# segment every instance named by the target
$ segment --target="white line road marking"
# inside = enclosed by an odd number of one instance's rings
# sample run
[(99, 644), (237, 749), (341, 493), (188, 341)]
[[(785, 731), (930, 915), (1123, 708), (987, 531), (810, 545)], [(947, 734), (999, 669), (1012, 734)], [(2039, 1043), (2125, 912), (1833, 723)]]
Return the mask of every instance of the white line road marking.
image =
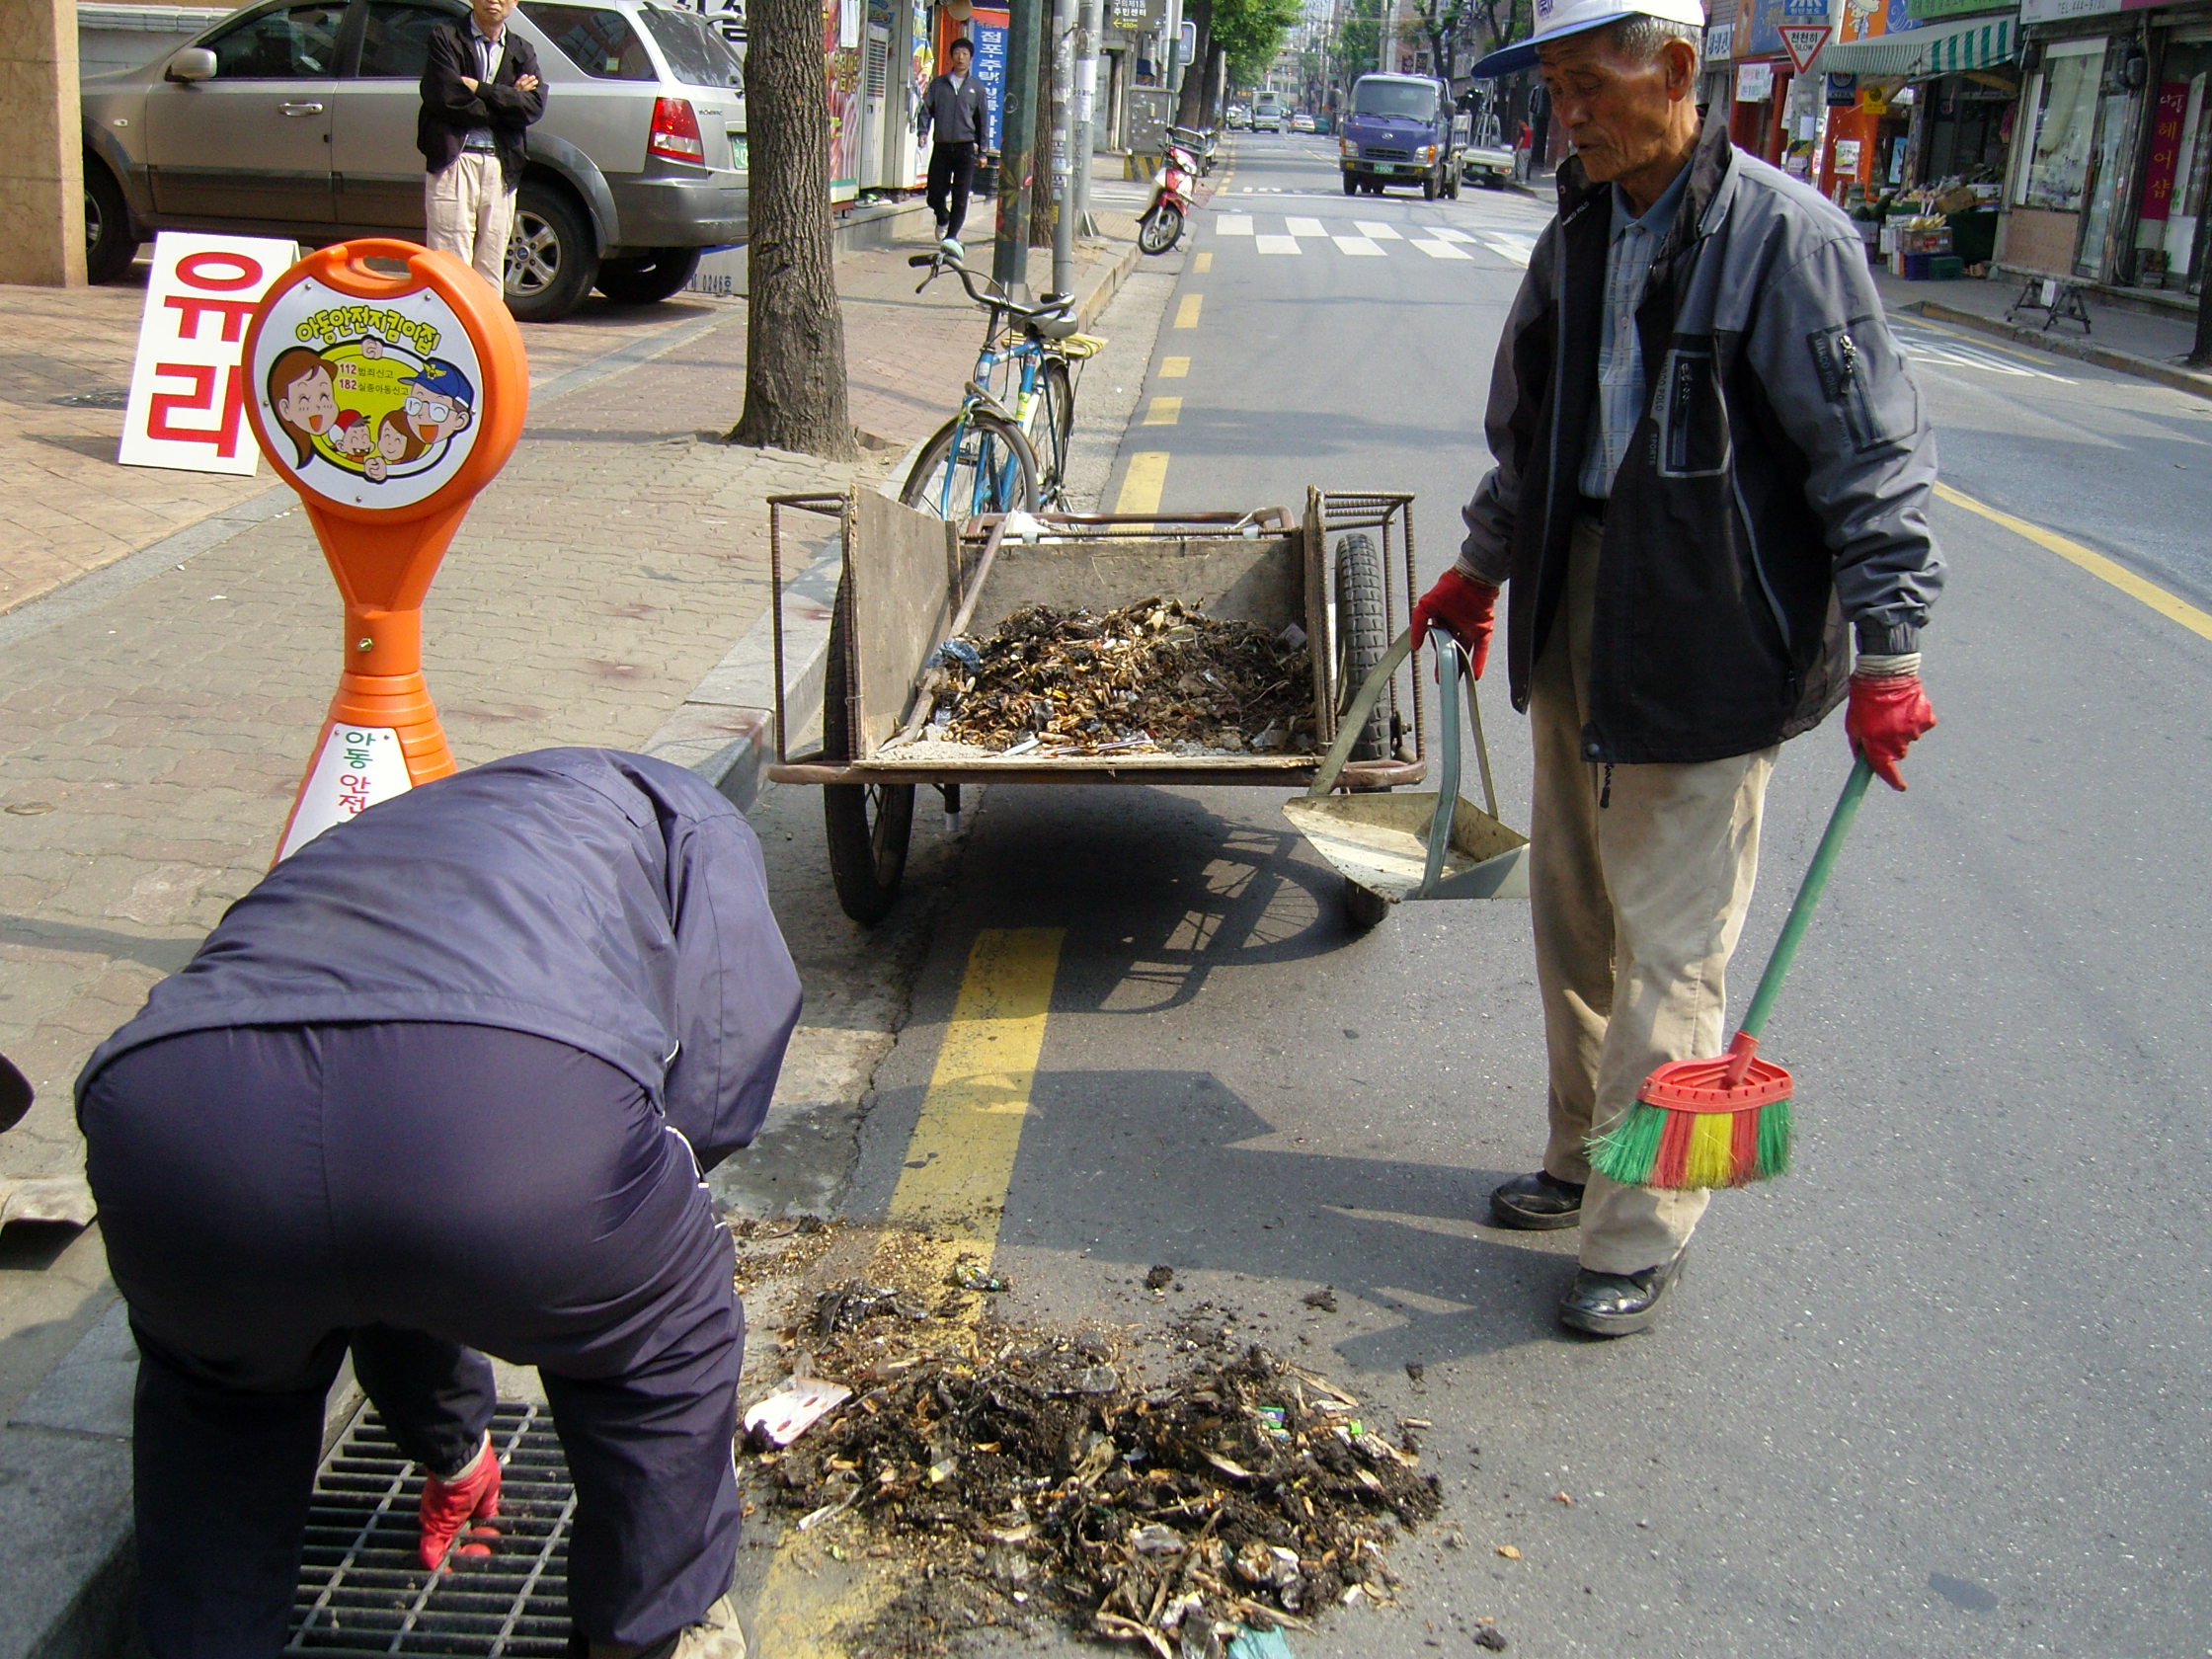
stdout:
[(1471, 256), (1463, 249), (1452, 243), (1423, 240), (1409, 240), (1410, 246), (1433, 258), (1452, 260), (1471, 260)]
[(1248, 236), (1254, 234), (1254, 218), (1247, 214), (1223, 213), (1218, 219), (1215, 228), (1219, 236), (1241, 235)]
[(1254, 238), (1255, 253), (1262, 255), (1297, 255), (1302, 251), (1297, 237), (1288, 235), (1256, 234)]
[(1401, 240), (1400, 233), (1388, 223), (1366, 221), (1355, 221), (1355, 228), (1363, 236), (1375, 241)]
[(1318, 218), (1306, 217), (1289, 217), (1286, 221), (1286, 232), (1293, 237), (1303, 236), (1321, 237), (1327, 234)]
[(1479, 239), (1475, 236), (1456, 228), (1444, 226), (1427, 226), (1428, 233), (1431, 237), (1463, 244), (1475, 244)]
[(1366, 237), (1337, 235), (1330, 237), (1337, 249), (1345, 255), (1360, 256), (1384, 257), (1386, 251)]
[(1938, 344), (1901, 332), (1899, 338), (1906, 355), (1915, 360), (1940, 366), (1971, 367), (2014, 377), (2038, 378), (2063, 384), (2079, 383), (2070, 377), (2057, 375), (2028, 364), (2014, 361), (1971, 346)]
[(1486, 231), (1480, 240), (1492, 251), (1508, 261), (1525, 269), (1530, 265), (1537, 241), (1537, 237), (1508, 231)]

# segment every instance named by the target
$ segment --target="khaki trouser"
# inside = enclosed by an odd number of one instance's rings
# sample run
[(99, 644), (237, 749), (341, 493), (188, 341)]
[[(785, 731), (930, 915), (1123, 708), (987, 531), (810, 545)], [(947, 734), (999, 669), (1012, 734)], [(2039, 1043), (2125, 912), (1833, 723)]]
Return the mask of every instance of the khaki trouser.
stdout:
[(504, 296), (506, 252), (513, 222), (515, 195), (504, 187), (501, 165), (496, 153), (464, 149), (445, 170), (426, 176), (427, 245), (434, 250), (449, 252), (471, 266)]
[(1615, 765), (1605, 806), (1607, 768), (1581, 757), (1600, 525), (1586, 515), (1573, 532), (1566, 605), (1534, 674), (1531, 709), (1535, 777), (1531, 837), (1531, 880), (1537, 963), (1547, 1035), (1550, 1136), (1543, 1165), (1555, 1178), (1588, 1183), (1582, 1207), (1580, 1261), (1594, 1272), (1632, 1273), (1671, 1260), (1689, 1239), (1709, 1195), (1616, 1185), (1589, 1170), (1585, 1144), (1624, 1116), (1649, 1069), (1668, 1061), (1719, 1055), (1724, 1044), (1724, 969), (1740, 935), (1755, 879), (1763, 799), (1777, 750), (1703, 763)]

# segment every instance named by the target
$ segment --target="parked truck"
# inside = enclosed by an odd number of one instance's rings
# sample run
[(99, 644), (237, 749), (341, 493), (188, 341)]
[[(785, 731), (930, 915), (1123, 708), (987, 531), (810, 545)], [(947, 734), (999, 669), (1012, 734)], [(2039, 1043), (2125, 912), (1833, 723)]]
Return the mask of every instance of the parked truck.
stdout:
[(1459, 143), (1454, 134), (1454, 115), (1447, 87), (1435, 79), (1413, 75), (1374, 73), (1362, 76), (1354, 85), (1338, 138), (1345, 195), (1381, 194), (1387, 185), (1420, 185), (1425, 198), (1456, 198), (1461, 184)]

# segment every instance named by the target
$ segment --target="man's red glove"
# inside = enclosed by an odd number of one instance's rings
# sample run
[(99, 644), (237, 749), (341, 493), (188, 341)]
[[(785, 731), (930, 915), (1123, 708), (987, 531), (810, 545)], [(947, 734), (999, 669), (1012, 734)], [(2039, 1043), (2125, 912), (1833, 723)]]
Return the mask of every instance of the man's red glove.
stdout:
[(1845, 730), (1854, 754), (1862, 755), (1881, 779), (1896, 791), (1907, 787), (1898, 768), (1910, 745), (1937, 724), (1917, 672), (1856, 673), (1851, 678)]
[[(472, 1522), (497, 1518), (503, 1468), (487, 1435), (474, 1461), (449, 1481), (432, 1473), (427, 1475), (419, 1504), (419, 1556), (425, 1569), (438, 1571), (456, 1536)], [(491, 1549), (480, 1538), (461, 1544), (461, 1554), (489, 1555)]]
[(1472, 675), (1478, 679), (1483, 673), (1494, 626), (1493, 613), (1500, 589), (1468, 577), (1456, 566), (1449, 568), (1431, 590), (1413, 605), (1411, 616), (1412, 647), (1418, 652), (1432, 622), (1442, 621), (1465, 646)]

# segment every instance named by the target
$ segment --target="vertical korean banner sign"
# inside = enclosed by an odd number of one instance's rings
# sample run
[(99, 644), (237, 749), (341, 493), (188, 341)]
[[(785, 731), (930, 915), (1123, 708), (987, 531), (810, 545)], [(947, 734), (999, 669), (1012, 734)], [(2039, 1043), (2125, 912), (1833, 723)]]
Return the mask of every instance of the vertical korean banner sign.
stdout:
[(853, 200), (858, 193), (858, 157), (862, 124), (858, 32), (865, 0), (824, 0), (823, 32), (830, 130), (830, 198), (833, 202)]
[(976, 7), (971, 20), (971, 38), (975, 47), (974, 74), (984, 87), (987, 105), (988, 128), (985, 148), (996, 152), (1001, 146), (1001, 135), (1007, 47), (1010, 14), (1007, 10)]
[(2170, 217), (2189, 89), (2185, 82), (2162, 83), (2153, 119), (2153, 131), (2145, 169), (2139, 216), (2144, 221), (2164, 221)]

